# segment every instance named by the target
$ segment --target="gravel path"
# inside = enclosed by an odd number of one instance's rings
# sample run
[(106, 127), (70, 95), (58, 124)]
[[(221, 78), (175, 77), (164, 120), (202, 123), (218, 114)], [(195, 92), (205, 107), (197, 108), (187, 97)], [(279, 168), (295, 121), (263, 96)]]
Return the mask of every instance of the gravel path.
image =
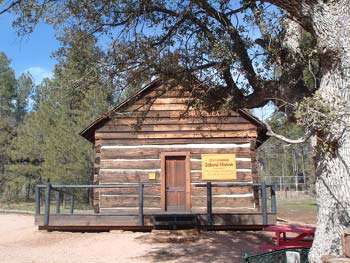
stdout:
[(154, 238), (154, 234), (113, 231), (109, 233), (79, 233), (38, 231), (34, 226), (34, 220), (32, 216), (26, 215), (0, 214), (0, 262), (7, 263), (81, 263), (144, 262), (186, 262), (190, 263), (199, 262), (240, 262), (243, 253), (257, 251), (262, 242), (266, 242), (266, 237), (260, 233), (254, 232), (202, 232), (197, 240), (193, 242), (171, 243), (158, 243)]

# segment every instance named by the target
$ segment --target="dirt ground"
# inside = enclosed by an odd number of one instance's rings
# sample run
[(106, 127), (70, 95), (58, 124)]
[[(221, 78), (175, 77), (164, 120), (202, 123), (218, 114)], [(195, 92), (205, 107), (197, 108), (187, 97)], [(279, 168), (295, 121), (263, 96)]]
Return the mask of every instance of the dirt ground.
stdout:
[(197, 240), (192, 242), (170, 243), (160, 243), (154, 240), (154, 234), (148, 233), (139, 233), (116, 231), (104, 233), (79, 233), (38, 231), (34, 225), (32, 215), (0, 214), (0, 262), (5, 263), (77, 263), (82, 262), (86, 263), (119, 262), (198, 262), (241, 262), (242, 255), (246, 252), (257, 253), (262, 245), (270, 240), (260, 232), (201, 232)]

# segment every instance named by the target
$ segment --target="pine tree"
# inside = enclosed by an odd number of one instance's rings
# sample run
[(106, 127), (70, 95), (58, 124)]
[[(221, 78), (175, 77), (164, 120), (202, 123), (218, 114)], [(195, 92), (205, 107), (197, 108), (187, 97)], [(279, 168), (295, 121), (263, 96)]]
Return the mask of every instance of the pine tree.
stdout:
[[(0, 53), (0, 191), (5, 191), (5, 195), (10, 196), (16, 195), (20, 191), (24, 184), (18, 184), (16, 180), (20, 177), (7, 172), (7, 166), (11, 163), (9, 150), (11, 144), (16, 136), (18, 126), (20, 125), (26, 114), (26, 108), (27, 110), (29, 96), (32, 90), (33, 84), (30, 74), (24, 74), (19, 77), (19, 79), (16, 79), (14, 70), (10, 66), (10, 61), (4, 53)], [(16, 188), (12, 186), (17, 185)], [(9, 188), (12, 190), (7, 191)]]
[(92, 175), (93, 150), (91, 144), (80, 136), (79, 132), (90, 122), (108, 108), (112, 101), (113, 92), (100, 69), (99, 65), (103, 56), (94, 38), (81, 31), (67, 32), (61, 40), (63, 47), (54, 54), (59, 62), (55, 68), (53, 78), (44, 80), (36, 89), (34, 98), (33, 111), (28, 114), (24, 121), (23, 125), (19, 128), (17, 137), (12, 145), (11, 158), (17, 161), (8, 167), (8, 171), (14, 174), (21, 174), (22, 178), (31, 178), (32, 182), (45, 182), (49, 180), (53, 183), (57, 182), (70, 184), (89, 183)]
[(0, 53), (0, 187), (4, 186), (5, 180), (4, 176), (5, 166), (8, 163), (7, 148), (11, 140), (14, 126), (14, 121), (11, 117), (13, 108), (12, 102), (15, 97), (15, 93), (16, 82), (15, 75), (14, 71), (10, 67), (10, 62), (4, 53)]

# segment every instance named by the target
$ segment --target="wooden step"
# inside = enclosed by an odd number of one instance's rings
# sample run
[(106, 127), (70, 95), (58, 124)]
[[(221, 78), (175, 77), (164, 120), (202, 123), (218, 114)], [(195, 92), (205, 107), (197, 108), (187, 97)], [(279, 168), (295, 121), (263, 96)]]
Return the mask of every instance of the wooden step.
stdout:
[(151, 219), (155, 229), (179, 229), (194, 228), (197, 224), (197, 218), (195, 215), (187, 214), (167, 214), (163, 215), (153, 215)]

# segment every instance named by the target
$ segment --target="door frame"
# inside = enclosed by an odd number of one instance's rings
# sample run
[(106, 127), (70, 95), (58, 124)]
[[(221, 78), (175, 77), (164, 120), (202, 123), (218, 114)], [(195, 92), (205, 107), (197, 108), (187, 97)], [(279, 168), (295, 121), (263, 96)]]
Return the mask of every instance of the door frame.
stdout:
[(185, 158), (185, 203), (186, 211), (190, 211), (191, 207), (191, 181), (190, 170), (191, 172), (190, 163), (190, 152), (163, 152), (160, 154), (161, 166), (160, 176), (161, 194), (161, 209), (162, 211), (166, 211), (166, 186), (165, 165), (166, 157), (171, 156), (184, 156)]

